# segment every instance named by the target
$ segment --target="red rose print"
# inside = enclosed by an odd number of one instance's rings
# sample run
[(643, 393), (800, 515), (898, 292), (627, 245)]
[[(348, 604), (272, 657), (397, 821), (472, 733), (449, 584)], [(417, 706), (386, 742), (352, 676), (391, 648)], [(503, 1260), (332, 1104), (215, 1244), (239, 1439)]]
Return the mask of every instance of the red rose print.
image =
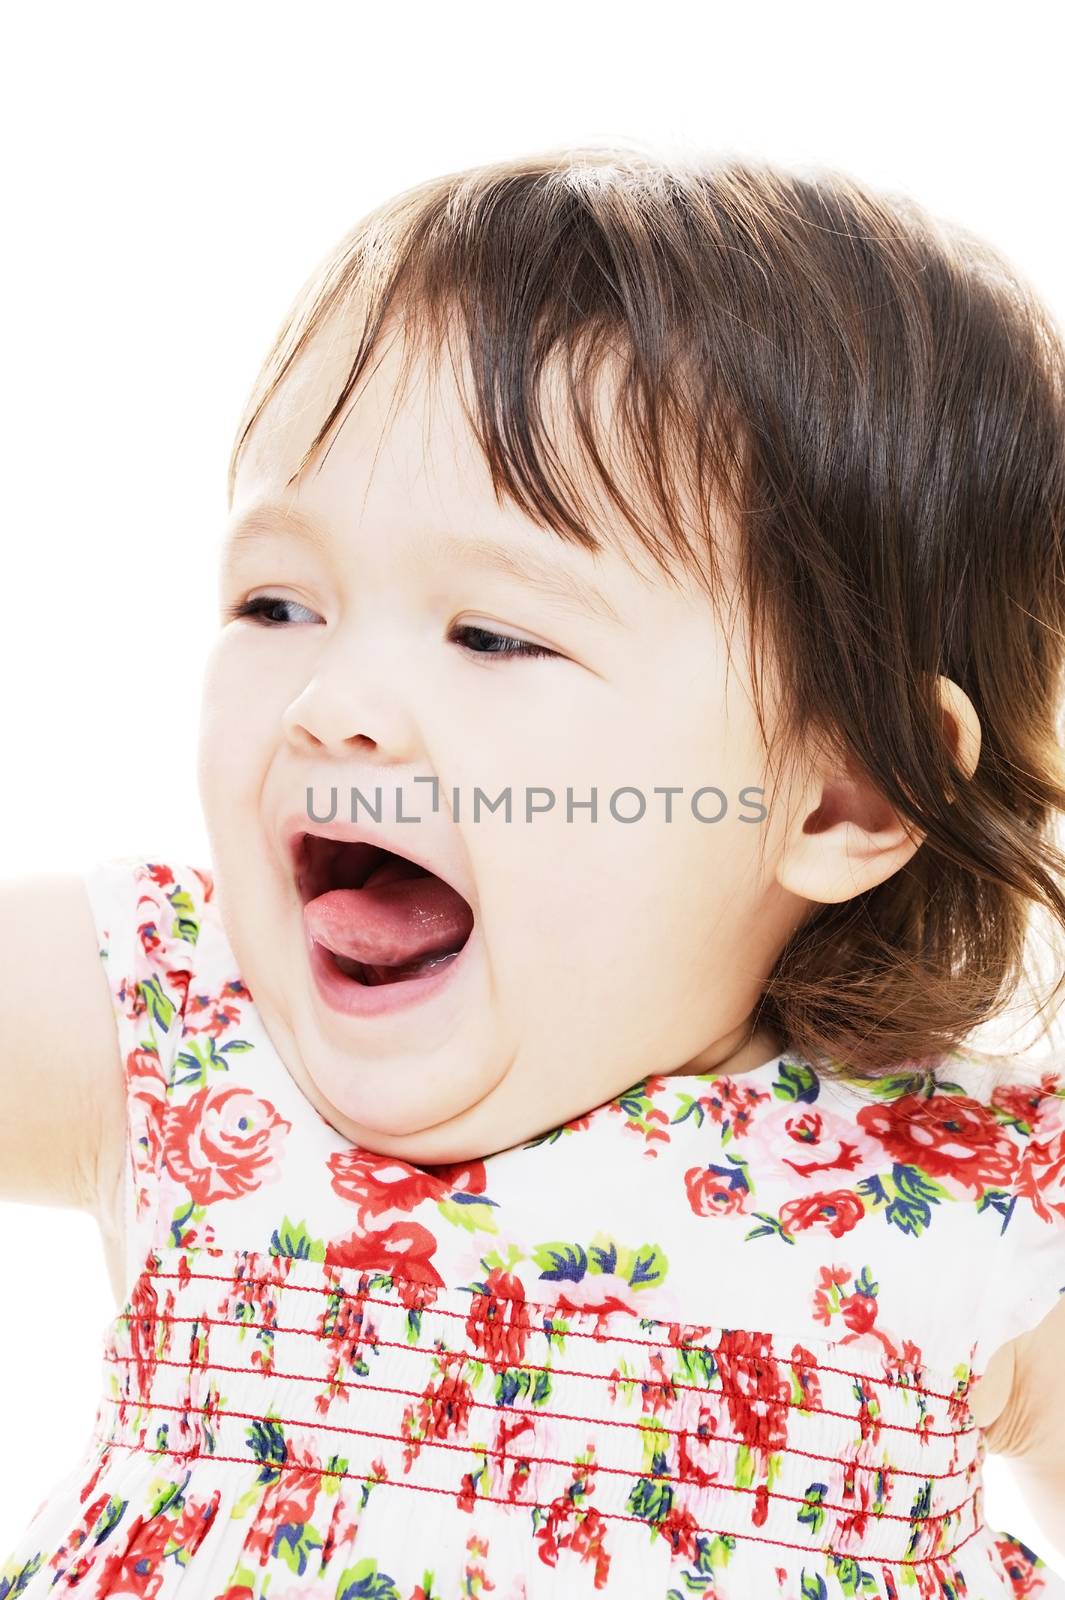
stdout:
[(772, 1120), (762, 1130), (776, 1159), (803, 1178), (830, 1171), (853, 1172), (861, 1165), (861, 1153), (858, 1144), (848, 1137), (853, 1131), (837, 1117), (815, 1107), (806, 1107)]
[(996, 1089), (990, 1097), (990, 1104), (997, 1110), (1001, 1110), (1017, 1122), (1026, 1124), (1030, 1129), (1034, 1128), (1047, 1087), (1033, 1083), (1016, 1082), (1003, 1085)]
[(404, 1470), (409, 1472), (411, 1465), (420, 1452), (424, 1440), (448, 1440), (466, 1433), (474, 1399), (472, 1388), (466, 1380), (446, 1372), (437, 1385), (429, 1384), (416, 1406), (405, 1407), (402, 1428), (409, 1441), (404, 1453)]
[(157, 1049), (137, 1048), (128, 1053), (126, 1059), (126, 1078), (132, 1084), (139, 1080), (159, 1085), (165, 1089), (165, 1079)]
[(528, 1331), (524, 1287), (520, 1279), (499, 1269), (492, 1269), (485, 1280), (488, 1292), (474, 1295), (466, 1322), (466, 1332), (477, 1350), (495, 1369), (520, 1364), (524, 1358)]
[(199, 1204), (237, 1197), (281, 1178), (281, 1155), (291, 1124), (279, 1115), (271, 1103), (239, 1087), (210, 1087), (201, 1088), (186, 1105), (168, 1107), (164, 1145), (164, 1159), (175, 1180), (186, 1186), (192, 1199)]
[(164, 1112), (164, 1102), (138, 1090), (129, 1096), (129, 1110), (130, 1150), (135, 1182), (137, 1212), (138, 1216), (149, 1206), (162, 1159), (162, 1136), (160, 1120)]
[(445, 1199), (453, 1187), (433, 1171), (420, 1168), (393, 1157), (379, 1155), (355, 1147), (349, 1150), (334, 1152), (328, 1158), (332, 1187), (336, 1193), (357, 1206), (357, 1220), (364, 1225), (391, 1211), (410, 1212), (423, 1201)]
[(1016, 1187), (1016, 1194), (1030, 1203), (1035, 1214), (1044, 1221), (1065, 1220), (1065, 1124), (1061, 1118), (1065, 1108), (1058, 1100), (1052, 1098), (1044, 1102), (1035, 1130), (1021, 1161)]
[(906, 1094), (891, 1102), (864, 1106), (857, 1111), (855, 1119), (870, 1136), (880, 1141), (894, 1161), (915, 1166), (930, 1176), (949, 1178), (978, 1195), (985, 1189), (1007, 1187), (1015, 1176), (1018, 1158), (1015, 1142), (986, 1106), (966, 1095), (938, 1094), (928, 1097)]
[(689, 1560), (694, 1560), (698, 1554), (696, 1536), (699, 1531), (699, 1526), (693, 1514), (686, 1508), (674, 1505), (667, 1514), (657, 1525), (660, 1534), (666, 1538), (671, 1546), (674, 1556), (680, 1555)]
[(442, 1287), (443, 1281), (431, 1261), (437, 1242), (430, 1231), (413, 1220), (391, 1224), (384, 1229), (353, 1234), (344, 1239), (334, 1240), (327, 1245), (325, 1259), (328, 1264), (342, 1267), (389, 1272), (398, 1267), (401, 1277)]
[(137, 934), (140, 944), (146, 955), (150, 958), (162, 947), (162, 941), (159, 936), (154, 912), (138, 926)]
[(865, 1215), (865, 1209), (858, 1197), (847, 1189), (804, 1196), (784, 1203), (780, 1208), (779, 1220), (787, 1232), (794, 1233), (820, 1226), (837, 1238), (850, 1231)]
[[(104, 1560), (97, 1592), (120, 1599), (153, 1600), (160, 1593), (168, 1571), (164, 1556), (172, 1535), (176, 1518), (160, 1514), (138, 1514), (127, 1531), (124, 1548), (113, 1552)], [(69, 1583), (71, 1575), (68, 1571), (63, 1577)]]
[(749, 1195), (749, 1188), (740, 1168), (723, 1169), (718, 1166), (688, 1168), (685, 1174), (685, 1185), (691, 1210), (698, 1216), (740, 1214), (745, 1212)]
[(204, 1034), (217, 1039), (228, 1030), (238, 1025), (241, 1019), (241, 1013), (238, 1005), (209, 994), (192, 994), (182, 1009), (186, 1033)]
[(878, 1309), (876, 1296), (856, 1292), (851, 1295), (843, 1297), (840, 1308), (845, 1324), (855, 1333), (864, 1333), (870, 1330), (875, 1323)]
[(475, 1159), (444, 1164), (429, 1165), (423, 1169), (428, 1175), (438, 1178), (444, 1186), (446, 1193), (458, 1192), (473, 1194), (484, 1194), (486, 1179), (485, 1163), (481, 1160)]
[(180, 1014), (184, 1015), (186, 1007), (187, 993), (191, 978), (191, 972), (186, 968), (179, 969), (167, 969), (165, 973), (166, 987)]
[(733, 1433), (752, 1449), (767, 1454), (786, 1447), (791, 1384), (788, 1373), (774, 1355), (771, 1336), (737, 1329), (724, 1330), (714, 1353), (720, 1372)]

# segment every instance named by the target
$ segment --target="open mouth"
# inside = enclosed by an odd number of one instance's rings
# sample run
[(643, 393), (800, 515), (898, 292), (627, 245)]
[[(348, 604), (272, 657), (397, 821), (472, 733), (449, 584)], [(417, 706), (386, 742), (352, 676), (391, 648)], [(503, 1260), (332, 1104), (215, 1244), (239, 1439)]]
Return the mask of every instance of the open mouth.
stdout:
[(364, 987), (400, 983), (423, 976), (453, 961), (465, 945), (474, 926), (474, 913), (468, 902), (451, 884), (409, 859), (368, 841), (348, 842), (303, 832), (295, 842), (294, 856), (297, 888), (303, 903), (306, 929), (336, 971)]

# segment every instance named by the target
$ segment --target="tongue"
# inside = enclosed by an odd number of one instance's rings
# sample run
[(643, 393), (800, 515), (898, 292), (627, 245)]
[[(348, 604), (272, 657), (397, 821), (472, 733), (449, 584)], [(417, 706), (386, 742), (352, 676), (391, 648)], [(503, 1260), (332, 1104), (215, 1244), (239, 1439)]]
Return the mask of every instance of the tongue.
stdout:
[(361, 888), (331, 889), (304, 905), (305, 924), (312, 937), (336, 954), (369, 966), (402, 966), (437, 953), (458, 951), (473, 926), (472, 910), (466, 901), (444, 881), (409, 862), (391, 858), (374, 870)]

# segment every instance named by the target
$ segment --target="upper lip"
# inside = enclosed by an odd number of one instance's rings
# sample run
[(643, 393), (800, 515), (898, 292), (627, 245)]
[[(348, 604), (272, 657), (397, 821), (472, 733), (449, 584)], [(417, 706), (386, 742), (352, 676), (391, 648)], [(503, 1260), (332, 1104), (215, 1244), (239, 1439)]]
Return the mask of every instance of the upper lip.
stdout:
[(285, 855), (295, 880), (298, 867), (298, 849), (301, 836), (308, 834), (334, 841), (368, 844), (405, 858), (446, 882), (467, 900), (470, 905), (474, 905), (472, 889), (460, 876), (442, 863), (438, 852), (422, 848), (412, 838), (413, 828), (420, 825), (423, 839), (425, 835), (424, 825), (414, 823), (390, 827), (373, 822), (355, 824), (341, 821), (317, 822), (304, 814), (288, 816), (282, 826), (282, 839)]

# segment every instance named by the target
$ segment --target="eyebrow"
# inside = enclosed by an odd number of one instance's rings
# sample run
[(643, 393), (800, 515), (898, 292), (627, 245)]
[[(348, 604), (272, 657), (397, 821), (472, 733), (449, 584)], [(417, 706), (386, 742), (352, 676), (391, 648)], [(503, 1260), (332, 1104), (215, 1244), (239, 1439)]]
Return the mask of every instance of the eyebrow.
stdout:
[[(614, 607), (593, 582), (532, 552), (518, 552), (486, 538), (463, 538), (452, 534), (439, 535), (426, 545), (426, 555), (487, 570), (499, 571), (548, 596), (574, 603), (580, 608), (617, 624), (621, 621)], [(328, 556), (331, 542), (321, 525), (292, 508), (259, 506), (250, 508), (226, 531), (225, 554), (228, 559), (238, 550), (279, 535), (287, 535)]]

